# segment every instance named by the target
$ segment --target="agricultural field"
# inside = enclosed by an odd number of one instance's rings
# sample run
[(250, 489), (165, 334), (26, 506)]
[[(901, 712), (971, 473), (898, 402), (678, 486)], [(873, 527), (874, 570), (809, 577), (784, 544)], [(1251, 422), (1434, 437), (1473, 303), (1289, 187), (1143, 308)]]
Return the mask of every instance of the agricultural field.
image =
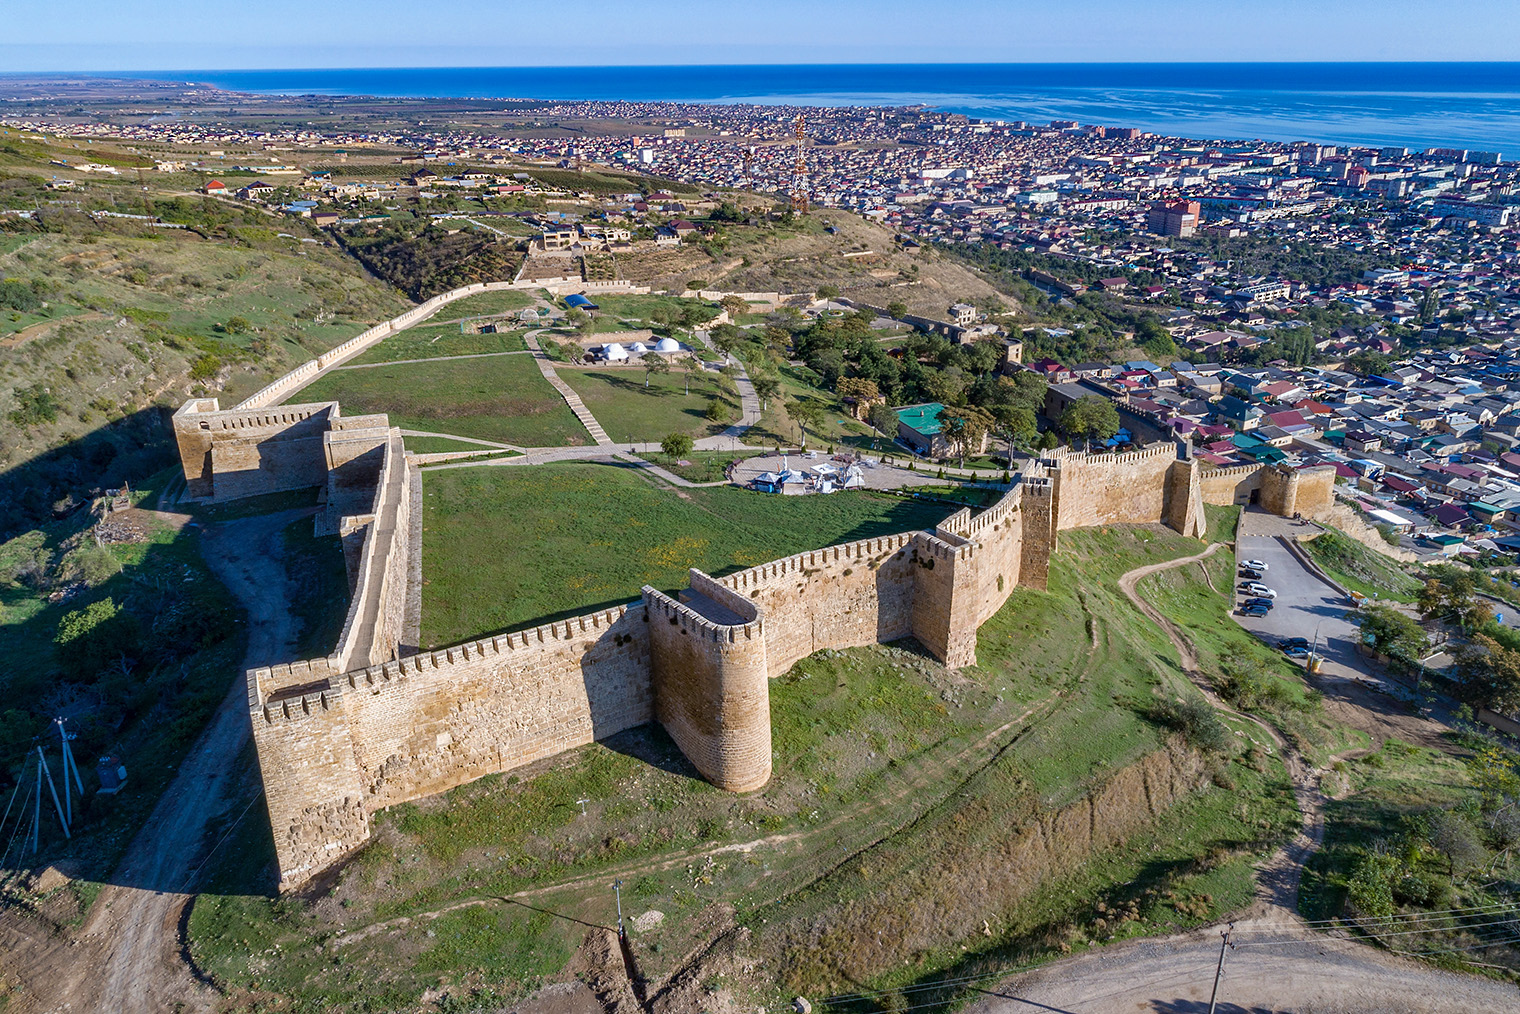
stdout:
[(331, 371), (292, 397), (304, 401), (340, 401), (346, 414), (387, 413), (393, 426), (535, 447), (590, 443), (590, 437), (558, 393), (546, 381), (529, 355), (511, 355), (477, 359), (459, 359)]
[[(573, 388), (614, 443), (624, 444), (657, 442), (670, 433), (686, 433), (698, 438), (720, 432), (741, 414), (738, 395), (731, 383), (717, 374), (674, 366), (668, 374), (648, 376), (636, 366), (580, 370), (573, 367), (557, 367), (558, 376)], [(715, 399), (722, 405), (722, 421), (709, 421), (705, 413)]]
[[(685, 587), (688, 568), (696, 567), (718, 575), (798, 552), (853, 540), (934, 526), (950, 508), (855, 492), (804, 498), (769, 496), (728, 487), (673, 491), (656, 487), (630, 469), (608, 465), (568, 463), (536, 467), (438, 470), (424, 473), (424, 557), (427, 574), (422, 613), (422, 645), (436, 647), (634, 600), (646, 582), (669, 591)], [(524, 546), (512, 533), (531, 533), (531, 542)]]
[[(1053, 563), (1049, 593), (1020, 589), (979, 634), (979, 665), (950, 673), (910, 642), (815, 654), (770, 684), (776, 772), (764, 790), (738, 797), (699, 780), (659, 727), (645, 727), (504, 776), (493, 776), (379, 816), (375, 838), (317, 899), (275, 902), (262, 895), (271, 859), (267, 829), (235, 828), (212, 891), (198, 897), (188, 925), (196, 962), (234, 996), (287, 995), (293, 1009), (377, 1010), (394, 1008), (432, 987), (475, 1005), (504, 1004), (595, 960), (596, 940), (616, 918), (607, 882), (621, 878), (634, 962), (651, 981), (669, 976), (716, 938), (715, 964), (698, 972), (723, 1002), (746, 1008), (784, 1003), (789, 996), (878, 989), (889, 1009), (912, 1003), (896, 988), (1043, 960), (1112, 940), (1196, 926), (1250, 901), (1253, 864), (1297, 824), (1286, 777), (1259, 729), (1230, 719), (1199, 720), (1178, 735), (1161, 703), (1188, 693), (1169, 642), (1122, 598), (1115, 581), (1128, 568), (1198, 551), (1198, 543), (1149, 526), (1069, 533)], [(1100, 815), (1095, 842), (1065, 849), (1059, 869), (1026, 864), (1020, 836), (1076, 801), (1089, 828), (1084, 795), (1136, 761), (1196, 756), (1207, 773), (1197, 790), (1151, 821), (1109, 829)], [(596, 532), (615, 525), (655, 584), (673, 586), (719, 544), (699, 516), (721, 490), (693, 490), (691, 502), (626, 476), (610, 518), (582, 520)], [(491, 512), (526, 526), (550, 522), (532, 510), (551, 493), (561, 506), (605, 485), (606, 467), (576, 465), (534, 470), (555, 485), (507, 469), (442, 472), (455, 482), (528, 485)], [(652, 557), (637, 531), (659, 524), (689, 535)], [(441, 544), (425, 548), (436, 596)], [(481, 504), (494, 490), (458, 490), (460, 503)], [(1178, 578), (1211, 594), (1196, 568)], [(456, 557), (501, 558), (481, 545)], [(429, 497), (429, 538), (441, 520)], [(1113, 812), (1144, 813), (1140, 798)]]

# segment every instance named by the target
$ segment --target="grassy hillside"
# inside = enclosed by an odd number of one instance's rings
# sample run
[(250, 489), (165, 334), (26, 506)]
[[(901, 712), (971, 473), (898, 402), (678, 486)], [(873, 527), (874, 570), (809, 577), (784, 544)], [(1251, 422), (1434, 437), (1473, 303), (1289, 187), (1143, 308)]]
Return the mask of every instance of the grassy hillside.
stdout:
[[(146, 190), (133, 179), (89, 181), (59, 205), (40, 182), (44, 169), (10, 153), (11, 168), (0, 168), (0, 208), (42, 209), (27, 217), (0, 215), (0, 452), (0, 536), (41, 519), (62, 496), (144, 475), (171, 460), (163, 414), (191, 395), (212, 395), (229, 405), (284, 370), (405, 309), (405, 300), (299, 221), (272, 217), (257, 210), (168, 191), (148, 174)], [(91, 216), (100, 211), (153, 216), (185, 228), (154, 228), (137, 219)]]
[[(268, 830), (251, 821), (234, 831), (212, 891), (197, 900), (189, 922), (190, 947), (200, 965), (237, 999), (280, 994), (292, 1010), (384, 1010), (406, 1006), (425, 988), (444, 988), (465, 1007), (502, 1005), (543, 983), (585, 975), (598, 928), (616, 923), (609, 881), (621, 878), (625, 914), (642, 917), (630, 940), (635, 963), (651, 981), (663, 980), (718, 939), (699, 975), (716, 1010), (771, 1008), (792, 996), (884, 988), (1042, 959), (1099, 942), (1192, 926), (1249, 902), (1252, 860), (1279, 840), (1297, 818), (1282, 770), (1251, 726), (1232, 724), (1211, 757), (1205, 786), (1134, 837), (1094, 849), (1071, 846), (1058, 873), (1039, 874), (1016, 844), (1024, 834), (1143, 756), (1186, 751), (1154, 715), (1157, 695), (1185, 693), (1169, 643), (1120, 596), (1114, 580), (1131, 567), (1197, 551), (1198, 543), (1149, 527), (1070, 533), (1053, 563), (1050, 592), (1019, 590), (980, 633), (978, 666), (950, 673), (910, 642), (813, 655), (770, 684), (776, 772), (763, 791), (729, 795), (698, 779), (664, 733), (652, 726), (379, 815), (375, 839), (319, 898), (273, 901), (262, 896), (271, 857)], [(1228, 605), (1191, 568), (1178, 576), (1222, 616)], [(1109, 819), (1081, 805), (1081, 818), (1064, 826), (1084, 831)], [(903, 1009), (913, 1000), (889, 995), (880, 1009)], [(1146, 811), (1138, 797), (1119, 807), (1127, 816)], [(587, 468), (544, 471), (576, 479)], [(635, 517), (656, 517), (646, 502)]]

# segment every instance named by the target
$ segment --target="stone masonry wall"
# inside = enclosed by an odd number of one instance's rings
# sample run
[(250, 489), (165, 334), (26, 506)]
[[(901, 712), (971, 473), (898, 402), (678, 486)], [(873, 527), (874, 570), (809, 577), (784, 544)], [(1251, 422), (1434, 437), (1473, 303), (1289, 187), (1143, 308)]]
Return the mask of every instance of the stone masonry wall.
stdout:
[[(643, 592), (648, 619), (651, 668), (656, 717), (700, 773), (715, 785), (738, 793), (758, 789), (768, 781), (772, 770), (766, 636), (763, 623), (754, 617), (740, 624), (718, 624), (696, 610), (646, 585)], [(693, 572), (694, 585), (707, 581), (709, 591), (722, 589), (699, 572)], [(752, 616), (757, 612), (752, 605), (747, 611)]]
[(1249, 505), (1252, 501), (1252, 494), (1260, 490), (1263, 467), (1258, 465), (1245, 465), (1200, 470), (1200, 484), (1205, 502), (1214, 505)]
[(1114, 523), (1153, 523), (1166, 518), (1166, 476), (1177, 459), (1176, 445), (1169, 443), (1152, 445), (1135, 451), (1112, 454), (1092, 455), (1081, 452), (1056, 453), (1045, 459), (1056, 483), (1057, 530), (1084, 528)]
[(914, 579), (911, 560), (913, 532), (815, 550), (717, 578), (717, 583), (755, 604), (766, 625), (768, 676), (784, 675), (796, 661), (826, 647), (860, 646), (898, 639), (911, 634)]
[[(958, 511), (932, 532), (910, 532), (811, 551), (715, 579), (694, 570), (682, 602), (646, 587), (642, 603), (401, 659), (394, 658), (408, 560), (397, 533), (407, 529), (414, 471), (406, 468), (397, 431), (388, 430), (374, 499), (364, 521), (360, 596), (338, 652), (327, 658), (249, 672), (250, 713), (269, 798), (283, 885), (297, 884), (365, 839), (374, 810), (537, 760), (658, 719), (701, 773), (722, 787), (744, 792), (764, 785), (772, 771), (768, 681), (819, 649), (859, 646), (913, 635), (949, 666), (974, 664), (977, 630), (1019, 584), (1044, 589), (1059, 529), (1122, 521), (1201, 527), (1201, 503), (1207, 487), (1194, 461), (1178, 460), (1174, 444), (1122, 455), (1059, 454), (1030, 468), (1022, 483), (981, 515)], [(1313, 471), (1261, 479), (1269, 509), (1327, 496), (1330, 485)], [(368, 452), (352, 441), (375, 428), (365, 419), (341, 442), (358, 462)], [(368, 644), (356, 631), (361, 613), (373, 626)]]
[(322, 485), (327, 480), (323, 438), (331, 421), (340, 415), (337, 402), (284, 406), (275, 409), (221, 410), (216, 399), (197, 399), (186, 403), (173, 415), (172, 422), (187, 487), (187, 499), (220, 501), (246, 496)]

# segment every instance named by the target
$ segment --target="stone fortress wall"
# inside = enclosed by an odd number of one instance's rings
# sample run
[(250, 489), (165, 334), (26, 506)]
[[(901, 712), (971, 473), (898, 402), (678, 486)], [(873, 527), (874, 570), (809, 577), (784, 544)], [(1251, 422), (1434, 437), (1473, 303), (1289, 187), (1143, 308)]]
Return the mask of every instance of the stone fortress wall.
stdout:
[(184, 405), (173, 420), (191, 492), (211, 500), (324, 483), (329, 504), (317, 524), (344, 537), (355, 591), (342, 636), (331, 655), (247, 672), (248, 704), (284, 888), (296, 887), (364, 842), (375, 810), (538, 760), (658, 720), (703, 776), (732, 792), (758, 789), (772, 774), (768, 682), (814, 651), (889, 641), (911, 635), (950, 667), (975, 664), (977, 628), (1020, 586), (1043, 589), (1060, 530), (1113, 523), (1165, 523), (1189, 536), (1204, 534), (1203, 503), (1239, 503), (1243, 489), (1275, 513), (1322, 513), (1333, 501), (1334, 468), (1203, 471), (1178, 444), (1160, 444), (1123, 454), (1051, 453), (1030, 466), (1000, 502), (981, 513), (959, 510), (931, 531), (909, 532), (814, 550), (716, 578), (692, 570), (688, 589), (673, 597), (649, 587), (630, 605), (404, 657), (401, 632), (417, 471), (407, 464), (399, 434), (383, 416), (343, 417), (336, 403), (222, 412), (211, 398)]

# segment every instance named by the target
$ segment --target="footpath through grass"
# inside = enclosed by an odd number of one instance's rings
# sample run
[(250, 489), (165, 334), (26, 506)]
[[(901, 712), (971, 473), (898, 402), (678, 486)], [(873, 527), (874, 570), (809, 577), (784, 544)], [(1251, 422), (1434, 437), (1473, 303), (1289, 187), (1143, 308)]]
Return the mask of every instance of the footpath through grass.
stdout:
[[(377, 815), (376, 837), (320, 897), (274, 901), (257, 893), (268, 877), (268, 829), (250, 820), (229, 838), (213, 892), (197, 899), (188, 927), (196, 961), (241, 1003), (278, 994), (282, 1010), (381, 1011), (411, 1005), (424, 988), (444, 988), (468, 1007), (509, 1003), (543, 982), (570, 978), (569, 959), (591, 927), (616, 924), (607, 882), (621, 877), (626, 914), (660, 911), (664, 919), (631, 937), (638, 966), (651, 980), (668, 976), (735, 919), (751, 933), (740, 963), (755, 971), (711, 982), (719, 994), (745, 1010), (805, 995), (888, 989), (1045, 958), (1105, 940), (1197, 925), (1248, 900), (1252, 860), (1279, 841), (1296, 818), (1285, 776), (1246, 725), (1207, 761), (1201, 789), (1124, 842), (1090, 851), (1073, 843), (1047, 875), (1028, 848), (1031, 831), (1144, 755), (1183, 745), (1149, 716), (1158, 696), (1186, 693), (1170, 643), (1120, 596), (1116, 577), (1133, 567), (1196, 552), (1200, 544), (1154, 527), (1064, 533), (1047, 592), (1019, 589), (979, 633), (979, 665), (952, 673), (910, 642), (817, 653), (770, 684), (776, 772), (764, 790), (736, 797), (700, 781), (657, 725)], [(499, 503), (516, 531), (538, 534), (552, 512), (536, 503), (579, 504), (588, 492), (607, 501), (612, 523), (576, 507), (576, 524), (625, 538), (657, 522), (666, 529), (659, 544), (703, 532), (698, 515), (727, 504), (720, 527), (799, 524), (736, 511), (725, 497), (691, 499), (606, 477), (627, 474), (579, 464), (517, 473), (522, 488), (497, 502), (488, 488), (461, 490), (460, 504)], [(753, 504), (814, 508), (848, 499), (756, 497)], [(1102, 829), (1105, 815), (1083, 813), (1062, 826)], [(576, 551), (604, 567), (618, 555), (588, 545)], [(882, 1008), (901, 1009), (927, 994), (890, 994)], [(403, 916), (412, 920), (351, 938), (344, 934)], [(416, 918), (468, 899), (479, 903), (428, 919)], [(1145, 798), (1123, 801), (1125, 814), (1144, 813)], [(436, 575), (434, 542), (424, 554)]]
[(949, 512), (949, 508), (854, 491), (823, 497), (778, 497), (727, 487), (684, 490), (659, 489), (629, 468), (592, 464), (566, 464), (527, 468), (431, 470), (424, 477), (424, 567), (422, 644), (431, 648), (555, 618), (577, 615), (637, 598), (643, 583), (670, 590), (685, 588), (688, 567), (718, 575), (803, 551), (857, 539), (931, 527)]
[(348, 365), (385, 363), (405, 360), (443, 358), (453, 356), (525, 351), (527, 347), (521, 331), (505, 331), (494, 333), (462, 333), (457, 323), (414, 327), (390, 336), (351, 361)]
[(590, 435), (541, 373), (530, 355), (393, 365), (359, 370), (332, 370), (298, 393), (301, 401), (339, 400), (345, 414), (386, 413), (394, 426), (537, 447), (590, 444)]

